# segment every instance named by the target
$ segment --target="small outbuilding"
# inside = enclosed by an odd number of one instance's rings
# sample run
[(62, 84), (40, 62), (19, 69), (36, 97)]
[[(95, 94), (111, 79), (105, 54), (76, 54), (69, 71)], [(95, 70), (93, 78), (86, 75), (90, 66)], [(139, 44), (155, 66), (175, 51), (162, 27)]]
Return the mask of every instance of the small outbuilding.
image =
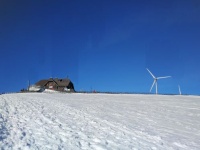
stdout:
[(72, 82), (71, 83), (70, 79), (66, 78), (62, 79), (56, 78), (48, 78), (50, 79), (45, 79), (38, 81), (35, 85), (35, 87), (40, 87), (42, 89), (49, 89), (57, 91), (68, 92), (75, 92), (74, 86)]

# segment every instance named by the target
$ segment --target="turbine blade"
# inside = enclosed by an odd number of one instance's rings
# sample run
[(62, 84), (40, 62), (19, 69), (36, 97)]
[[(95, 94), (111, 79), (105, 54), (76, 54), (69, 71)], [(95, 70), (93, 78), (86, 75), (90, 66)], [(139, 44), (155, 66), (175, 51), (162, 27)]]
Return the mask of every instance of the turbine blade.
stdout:
[(150, 91), (150, 93), (153, 87), (156, 82), (156, 81), (155, 79), (151, 87)]
[(168, 78), (172, 76), (166, 76), (164, 77), (160, 77), (156, 78), (159, 79)]
[(155, 77), (150, 71), (148, 68), (146, 68), (147, 70), (151, 75), (155, 80)]

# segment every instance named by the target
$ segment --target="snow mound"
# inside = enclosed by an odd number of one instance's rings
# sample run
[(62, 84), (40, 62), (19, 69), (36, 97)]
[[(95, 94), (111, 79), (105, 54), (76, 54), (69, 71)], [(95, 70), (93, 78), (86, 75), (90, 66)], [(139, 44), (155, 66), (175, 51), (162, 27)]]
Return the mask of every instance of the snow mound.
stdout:
[(113, 149), (121, 149), (125, 150), (134, 149), (154, 149), (174, 150), (181, 149), (191, 149), (196, 150), (200, 149), (200, 101), (199, 97), (191, 96), (167, 96), (143, 95), (97, 94), (63, 94), (57, 93), (53, 94), (43, 93), (24, 93), (22, 94), (8, 94), (0, 95), (0, 147), (3, 149), (62, 149), (75, 150), (84, 149), (88, 150)]

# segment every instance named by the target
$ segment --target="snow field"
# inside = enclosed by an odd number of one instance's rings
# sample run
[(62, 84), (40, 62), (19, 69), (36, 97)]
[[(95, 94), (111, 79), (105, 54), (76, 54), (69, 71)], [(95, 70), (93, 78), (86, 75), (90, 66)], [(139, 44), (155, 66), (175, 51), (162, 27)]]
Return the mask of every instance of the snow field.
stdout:
[(89, 150), (114, 149), (120, 149), (127, 150), (132, 149), (136, 150), (143, 149), (150, 149), (154, 150), (159, 149), (164, 149), (168, 150), (172, 149), (200, 149), (200, 100), (198, 96), (174, 96), (152, 95), (106, 94), (81, 94), (39, 93), (22, 93), (20, 94), (10, 94), (0, 95), (0, 147), (3, 149), (62, 149), (74, 150), (83, 149)]

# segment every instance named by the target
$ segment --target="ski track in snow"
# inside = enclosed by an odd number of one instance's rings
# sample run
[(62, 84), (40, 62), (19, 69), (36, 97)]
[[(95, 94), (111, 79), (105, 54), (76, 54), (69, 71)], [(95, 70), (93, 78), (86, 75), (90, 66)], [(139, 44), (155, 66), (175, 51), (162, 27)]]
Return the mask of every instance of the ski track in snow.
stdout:
[(1, 149), (64, 149), (73, 150), (84, 149), (89, 150), (118, 149), (127, 150), (131, 149), (136, 150), (142, 149), (153, 150), (158, 150), (162, 149), (171, 150), (177, 150), (181, 149), (188, 150), (196, 150), (200, 149), (200, 98), (197, 96), (175, 96), (153, 95), (104, 94), (65, 94), (55, 93), (51, 94), (43, 93), (23, 93), (19, 94), (8, 94), (0, 95), (0, 145)]

